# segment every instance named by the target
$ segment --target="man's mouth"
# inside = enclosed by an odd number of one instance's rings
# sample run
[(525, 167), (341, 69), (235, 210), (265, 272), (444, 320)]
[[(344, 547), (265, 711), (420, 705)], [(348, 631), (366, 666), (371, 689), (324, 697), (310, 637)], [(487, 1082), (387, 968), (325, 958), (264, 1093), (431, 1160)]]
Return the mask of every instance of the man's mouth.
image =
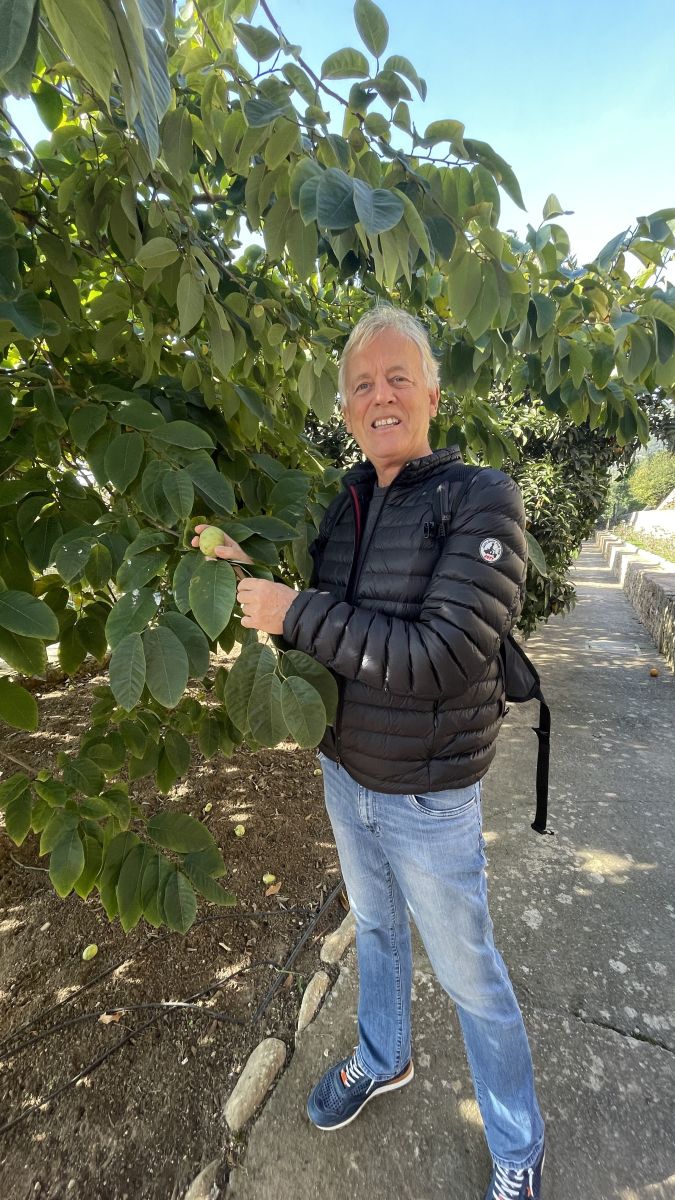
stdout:
[(400, 425), (400, 419), (393, 417), (389, 417), (387, 418), (380, 418), (375, 420), (372, 424), (372, 428), (376, 429), (391, 426)]

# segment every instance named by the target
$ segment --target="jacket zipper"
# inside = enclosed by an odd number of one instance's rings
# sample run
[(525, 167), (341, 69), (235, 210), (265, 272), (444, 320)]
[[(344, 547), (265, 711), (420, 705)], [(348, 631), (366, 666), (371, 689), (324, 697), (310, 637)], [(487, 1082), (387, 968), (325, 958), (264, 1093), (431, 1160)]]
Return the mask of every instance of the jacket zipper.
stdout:
[[(351, 604), (361, 573), (365, 552), (359, 565), (361, 542), (361, 514), (358, 496), (356, 489), (353, 485), (349, 485), (355, 517), (355, 549), (345, 596), (345, 601)], [(345, 683), (344, 677), (339, 677), (339, 694), (335, 728), (337, 760), (338, 768), (341, 764), (341, 730)], [(375, 524), (379, 521), (381, 513), (387, 501), (388, 491), (381, 505)], [(366, 554), (376, 526), (372, 529), (368, 544), (365, 548)]]

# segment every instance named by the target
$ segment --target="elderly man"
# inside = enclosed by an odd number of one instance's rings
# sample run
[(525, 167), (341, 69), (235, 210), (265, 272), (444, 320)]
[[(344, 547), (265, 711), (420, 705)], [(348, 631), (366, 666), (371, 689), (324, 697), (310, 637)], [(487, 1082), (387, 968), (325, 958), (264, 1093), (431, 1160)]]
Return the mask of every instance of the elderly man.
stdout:
[[(496, 469), (459, 472), (451, 450), (431, 451), (427, 431), (440, 402), (437, 367), (423, 326), (403, 311), (384, 305), (368, 313), (351, 332), (340, 367), (340, 392), (345, 424), (368, 460), (344, 474), (342, 495), (328, 508), (311, 551), (315, 565), (311, 586), (300, 592), (274, 582), (246, 577), (238, 586), (244, 626), (283, 635), (289, 645), (306, 652), (335, 672), (340, 696), (335, 725), (327, 729), (319, 751), (327, 805), (356, 926), (360, 986), (358, 1014), (359, 1042), (352, 1055), (329, 1069), (309, 1095), (308, 1116), (319, 1129), (334, 1130), (351, 1122), (370, 1099), (406, 1085), (413, 1079), (410, 1021), (412, 962), (408, 913), (412, 914), (441, 985), (455, 1002), (494, 1168), (486, 1200), (540, 1197), (545, 1130), (536, 1098), (530, 1052), (521, 1014), (504, 964), (494, 944), (488, 907), (481, 819), (481, 782), (492, 760), (504, 709), (504, 684), (498, 647), (521, 611), (527, 558), (522, 501), (515, 483)], [(433, 491), (447, 476), (453, 520), (447, 537), (429, 537)], [(238, 556), (242, 550), (232, 544), (220, 550), (223, 557)]]

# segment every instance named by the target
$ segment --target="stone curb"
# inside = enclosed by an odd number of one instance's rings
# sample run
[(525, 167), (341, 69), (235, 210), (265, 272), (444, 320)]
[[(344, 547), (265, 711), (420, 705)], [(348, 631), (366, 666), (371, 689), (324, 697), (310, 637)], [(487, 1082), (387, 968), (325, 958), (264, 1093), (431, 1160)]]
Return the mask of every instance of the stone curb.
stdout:
[(296, 1039), (311, 1022), (315, 1017), (324, 998), (331, 985), (331, 978), (324, 970), (318, 970), (312, 977), (303, 994), (302, 1001), (297, 1023)]
[[(250, 1119), (263, 1102), (269, 1090), (286, 1063), (287, 1048), (285, 1042), (275, 1038), (265, 1038), (252, 1051), (225, 1105), (224, 1116), (231, 1131), (237, 1134)], [(304, 992), (297, 1023), (296, 1039), (315, 1017), (331, 985), (330, 975), (320, 968), (312, 977)], [(355, 938), (355, 921), (351, 909), (337, 930), (327, 936), (321, 948), (320, 957), (324, 963), (337, 964)], [(207, 1200), (206, 1186), (212, 1187), (218, 1163), (211, 1163), (193, 1182), (184, 1200)], [(212, 1177), (201, 1184), (202, 1177), (212, 1170)], [(200, 1188), (193, 1195), (191, 1189), (199, 1184)]]
[(214, 1159), (195, 1177), (184, 1196), (184, 1200), (217, 1200), (219, 1190), (216, 1184), (216, 1178), (221, 1159)]
[(227, 1123), (232, 1132), (238, 1132), (253, 1115), (264, 1099), (270, 1087), (284, 1066), (286, 1059), (286, 1044), (278, 1038), (265, 1038), (253, 1050), (225, 1106), (224, 1115)]
[(607, 531), (596, 531), (595, 542), (603, 557), (609, 564), (611, 572), (618, 580), (659, 651), (675, 671), (675, 565), (657, 555), (639, 548), (633, 544), (622, 540)]
[(338, 962), (355, 938), (355, 919), (351, 909), (338, 928), (325, 939), (320, 952), (320, 958), (323, 963), (334, 964)]

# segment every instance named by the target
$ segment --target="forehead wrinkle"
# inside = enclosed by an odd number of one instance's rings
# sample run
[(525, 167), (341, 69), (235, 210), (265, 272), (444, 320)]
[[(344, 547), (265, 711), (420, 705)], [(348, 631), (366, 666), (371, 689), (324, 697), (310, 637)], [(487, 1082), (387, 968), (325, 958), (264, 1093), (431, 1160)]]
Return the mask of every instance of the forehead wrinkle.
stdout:
[[(385, 369), (387, 373), (394, 370), (404, 371), (408, 373), (412, 373), (410, 365), (396, 363), (388, 365)], [(356, 383), (368, 378), (373, 375), (373, 371), (365, 369), (355, 375), (350, 377), (352, 383)]]

